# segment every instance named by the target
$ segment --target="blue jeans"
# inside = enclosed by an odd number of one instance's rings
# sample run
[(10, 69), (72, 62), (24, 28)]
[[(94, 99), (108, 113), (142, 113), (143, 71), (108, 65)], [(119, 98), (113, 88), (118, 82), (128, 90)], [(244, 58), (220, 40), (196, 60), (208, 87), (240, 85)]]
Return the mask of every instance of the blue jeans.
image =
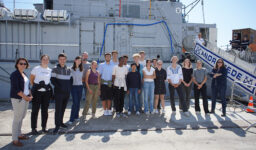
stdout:
[(70, 118), (70, 121), (73, 122), (74, 120), (79, 118), (80, 102), (80, 101), (82, 97), (83, 87), (82, 85), (78, 85), (78, 86), (73, 85), (72, 88), (71, 93), (73, 102), (72, 107)]
[[(148, 112), (148, 108), (150, 104), (150, 112), (153, 112), (153, 107), (154, 91), (154, 86), (155, 88), (154, 82), (144, 82), (144, 112)], [(149, 100), (149, 104), (148, 106), (148, 102)]]
[(140, 111), (139, 99), (138, 88), (129, 88), (129, 93), (130, 91), (129, 96), (129, 109), (128, 111), (132, 112), (134, 109), (134, 103), (136, 108), (136, 112), (139, 111)]
[[(128, 110), (129, 106), (129, 95), (130, 94), (125, 94), (124, 101), (124, 106), (125, 110)], [(124, 92), (126, 93), (126, 91)]]
[(212, 87), (212, 98), (211, 96), (212, 100), (212, 106), (211, 111), (214, 112), (215, 112), (216, 103), (216, 99), (218, 95), (218, 93), (222, 103), (222, 113), (225, 114), (226, 114), (226, 97), (225, 99), (226, 92), (226, 88), (228, 88), (224, 85), (225, 86), (218, 86)]

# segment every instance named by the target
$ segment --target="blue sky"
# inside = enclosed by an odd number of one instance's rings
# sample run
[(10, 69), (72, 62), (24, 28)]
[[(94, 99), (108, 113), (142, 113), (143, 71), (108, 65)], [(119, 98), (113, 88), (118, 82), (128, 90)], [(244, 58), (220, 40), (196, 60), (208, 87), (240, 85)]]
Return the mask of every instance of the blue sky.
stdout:
[[(256, 0), (204, 0), (205, 19), (206, 23), (213, 24), (217, 24), (218, 33), (218, 46), (222, 46), (228, 44), (228, 41), (231, 39), (232, 29), (249, 28), (256, 29), (256, 18), (255, 16), (256, 12), (254, 11), (256, 4)], [(201, 2), (190, 12), (188, 21), (192, 23), (203, 23), (202, 11)], [(42, 0), (16, 0), (16, 8), (33, 8), (33, 3), (39, 3), (44, 1)], [(11, 9), (13, 8), (13, 0), (3, 0), (6, 6)], [(179, 0), (186, 5), (194, 1), (195, 0)]]

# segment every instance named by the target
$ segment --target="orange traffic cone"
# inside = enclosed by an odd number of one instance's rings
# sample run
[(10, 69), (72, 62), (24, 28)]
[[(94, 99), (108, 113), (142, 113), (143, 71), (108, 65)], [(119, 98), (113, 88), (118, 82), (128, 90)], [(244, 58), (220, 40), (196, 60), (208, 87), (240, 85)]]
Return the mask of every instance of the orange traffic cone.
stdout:
[(248, 112), (256, 112), (252, 110), (255, 109), (253, 107), (253, 97), (251, 95), (250, 97), (247, 109), (245, 110)]

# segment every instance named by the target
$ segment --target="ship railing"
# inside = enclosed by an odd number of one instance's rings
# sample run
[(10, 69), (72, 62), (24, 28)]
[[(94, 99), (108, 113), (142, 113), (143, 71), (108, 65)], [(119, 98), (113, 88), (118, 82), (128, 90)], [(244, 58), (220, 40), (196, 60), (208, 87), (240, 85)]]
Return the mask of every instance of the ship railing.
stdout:
[[(235, 95), (236, 96), (234, 91), (236, 83), (237, 84), (242, 84), (242, 85), (251, 87), (256, 88), (256, 86), (255, 85), (251, 85), (247, 83), (245, 83), (238, 81), (233, 81), (231, 89), (231, 96), (229, 105), (233, 108), (234, 108), (234, 113), (238, 107), (239, 109), (240, 107), (241, 111), (247, 111), (245, 110), (249, 107), (247, 106), (246, 106), (237, 100), (234, 99)], [(251, 127), (256, 126), (256, 122), (254, 123), (253, 123), (249, 126), (247, 127), (246, 131), (250, 129)], [(249, 108), (253, 111), (256, 112), (256, 108)], [(252, 95), (248, 95), (247, 98), (249, 99), (250, 96), (254, 96)], [(253, 102), (254, 107), (255, 106), (255, 102)]]
[(253, 63), (247, 62), (249, 61), (242, 60), (239, 56), (226, 51), (218, 47), (210, 42), (207, 43), (207, 48), (209, 49), (220, 56), (221, 57), (222, 57), (231, 62), (237, 65), (242, 67), (243, 68), (247, 71), (253, 73), (251, 74), (256, 74), (256, 65)]

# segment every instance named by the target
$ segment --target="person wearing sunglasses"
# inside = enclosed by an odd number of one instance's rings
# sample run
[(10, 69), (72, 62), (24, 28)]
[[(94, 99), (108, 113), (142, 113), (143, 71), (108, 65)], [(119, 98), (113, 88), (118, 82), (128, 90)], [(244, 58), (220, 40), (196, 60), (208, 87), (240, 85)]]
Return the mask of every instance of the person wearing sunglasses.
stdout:
[(225, 117), (226, 115), (226, 101), (225, 97), (227, 85), (227, 70), (224, 63), (223, 59), (219, 58), (216, 63), (214, 69), (213, 67), (211, 74), (209, 75), (213, 78), (212, 81), (211, 85), (212, 93), (212, 104), (211, 113), (215, 113), (216, 101), (217, 95), (219, 94), (222, 104), (222, 114), (221, 116)]
[(21, 128), (23, 119), (25, 118), (29, 103), (32, 99), (32, 98), (29, 86), (29, 80), (27, 76), (24, 71), (29, 67), (28, 60), (24, 58), (20, 58), (16, 60), (15, 68), (17, 69), (11, 74), (10, 79), (11, 83), (10, 96), (12, 104), (14, 115), (12, 127), (12, 135), (13, 145), (19, 147), (23, 146), (23, 144), (19, 141), (22, 140), (26, 140), (29, 138), (21, 133)]
[(38, 113), (41, 106), (41, 118), (42, 122), (41, 124), (43, 133), (47, 133), (46, 127), (48, 116), (48, 108), (50, 99), (52, 95), (52, 88), (50, 84), (51, 73), (51, 69), (48, 66), (49, 60), (49, 56), (47, 55), (42, 55), (41, 58), (41, 64), (33, 68), (31, 72), (30, 78), (30, 82), (32, 86), (32, 93), (33, 97), (32, 101), (32, 105), (31, 122), (32, 134), (35, 135), (39, 134), (37, 130), (36, 131), (37, 125), (37, 123)]

